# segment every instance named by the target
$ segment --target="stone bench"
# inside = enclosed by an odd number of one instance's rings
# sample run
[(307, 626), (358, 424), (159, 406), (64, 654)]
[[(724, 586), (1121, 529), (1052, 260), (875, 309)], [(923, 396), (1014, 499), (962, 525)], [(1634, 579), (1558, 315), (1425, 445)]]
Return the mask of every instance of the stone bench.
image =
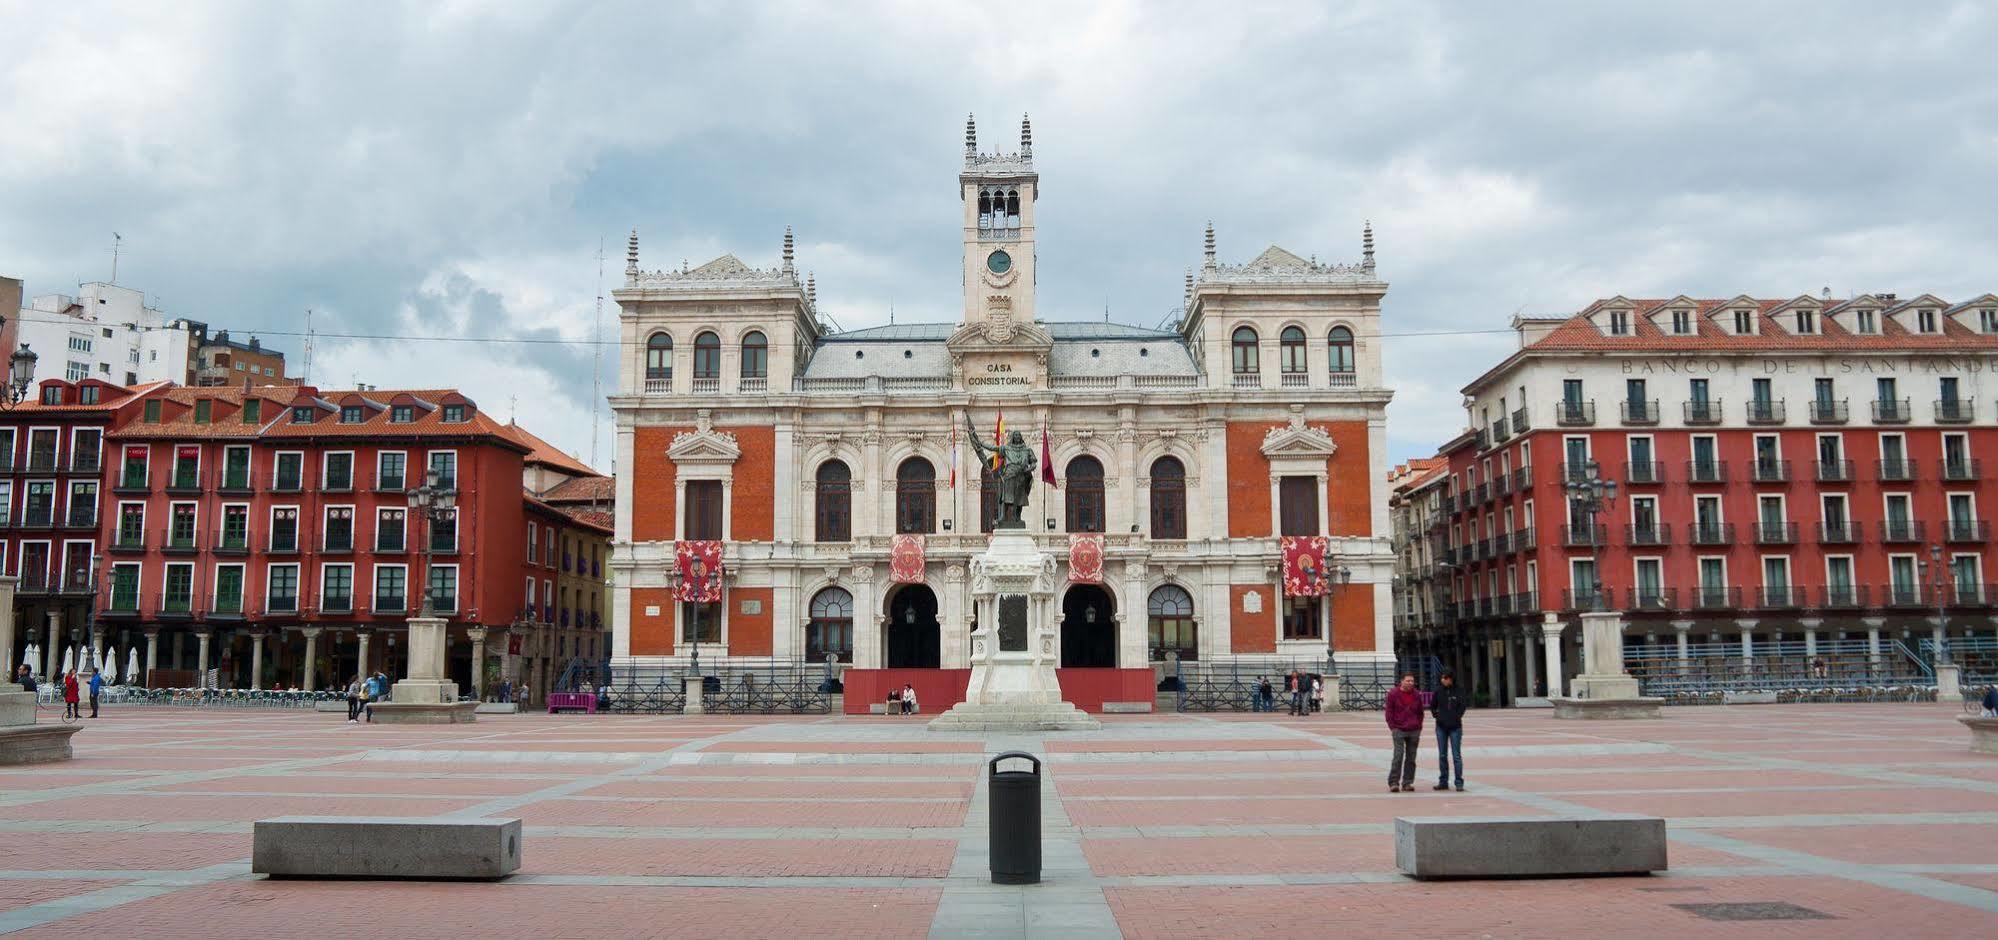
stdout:
[(499, 879), (519, 870), (521, 858), (521, 822), (517, 819), (464, 819), (429, 817), (335, 817), (291, 816), (254, 822), (252, 872), (281, 878)]
[(1778, 693), (1773, 690), (1760, 690), (1756, 691), (1722, 691), (1722, 703), (1726, 705), (1772, 704), (1778, 704)]
[(1958, 718), (1970, 731), (1972, 736), (1970, 750), (1975, 753), (1998, 754), (1998, 717), (1981, 717), (1966, 715)]
[(1476, 878), (1572, 877), (1643, 874), (1667, 869), (1667, 832), (1663, 818), (1619, 814), (1587, 817), (1405, 817), (1395, 819), (1397, 868), (1418, 879)]
[(475, 709), (475, 713), (480, 715), (491, 714), (517, 714), (519, 710), (518, 704), (510, 702), (479, 702)]

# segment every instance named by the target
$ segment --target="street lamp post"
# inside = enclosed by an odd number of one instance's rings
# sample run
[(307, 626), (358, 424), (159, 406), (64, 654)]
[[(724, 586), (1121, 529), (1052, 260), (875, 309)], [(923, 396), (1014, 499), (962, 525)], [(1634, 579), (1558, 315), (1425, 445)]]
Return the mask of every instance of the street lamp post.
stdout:
[(424, 579), (419, 616), (432, 617), (436, 613), (429, 585), (431, 577), (434, 533), (436, 526), (455, 510), (456, 488), (444, 486), (440, 471), (433, 468), (426, 472), (424, 484), (406, 492), (412, 515), (421, 514), (426, 524), (420, 553), (423, 561)]
[(1602, 478), (1600, 464), (1593, 459), (1584, 464), (1581, 474), (1570, 470), (1566, 475), (1564, 487), (1571, 505), (1582, 510), (1589, 520), (1589, 539), (1592, 550), (1592, 562), (1591, 609), (1600, 611), (1608, 609), (1604, 597), (1601, 554), (1606, 532), (1600, 522), (1600, 516), (1615, 499), (1618, 487), (1617, 481)]
[[(0, 408), (10, 409), (24, 400), (34, 375), (38, 355), (31, 350), (28, 344), (24, 343), (11, 355), (9, 362), (9, 373), (4, 396), (0, 396)], [(0, 316), (0, 325), (4, 325), (5, 318)]]
[(1946, 593), (1950, 585), (1949, 571), (1943, 563), (1941, 544), (1932, 543), (1929, 547), (1928, 558), (1918, 563), (1927, 570), (1922, 572), (1923, 580), (1930, 586), (1935, 604), (1935, 663), (1939, 665), (1951, 662), (1947, 644), (1946, 613), (1945, 609)]

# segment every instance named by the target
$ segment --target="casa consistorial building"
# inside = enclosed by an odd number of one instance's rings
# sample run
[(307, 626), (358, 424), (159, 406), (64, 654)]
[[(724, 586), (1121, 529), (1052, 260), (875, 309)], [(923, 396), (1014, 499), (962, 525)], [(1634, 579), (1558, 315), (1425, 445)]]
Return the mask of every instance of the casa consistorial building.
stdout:
[(848, 710), (863, 710), (878, 690), (915, 685), (926, 710), (947, 707), (963, 696), (972, 627), (967, 564), (986, 545), (995, 500), (988, 468), (971, 445), (1018, 432), (1044, 463), (1023, 516), (1041, 547), (1059, 560), (1063, 695), (1086, 709), (1112, 702), (1150, 702), (1167, 662), (1275, 661), (1392, 667), (1389, 549), (1379, 306), (1388, 286), (1376, 273), (1370, 229), (1357, 263), (1321, 263), (1272, 246), (1244, 263), (1223, 263), (1210, 223), (1200, 264), (1187, 274), (1181, 315), (1169, 330), (1081, 320), (1072, 299), (1036, 296), (1036, 210), (1041, 192), (1026, 120), (1015, 154), (982, 153), (968, 120), (959, 186), (962, 227), (962, 316), (958, 321), (837, 331), (818, 312), (815, 278), (801, 272), (788, 230), (776, 266), (755, 268), (730, 255), (669, 270), (644, 269), (634, 231), (618, 301), (622, 335), (619, 391), (613, 669), (642, 670), (757, 661), (843, 664)]

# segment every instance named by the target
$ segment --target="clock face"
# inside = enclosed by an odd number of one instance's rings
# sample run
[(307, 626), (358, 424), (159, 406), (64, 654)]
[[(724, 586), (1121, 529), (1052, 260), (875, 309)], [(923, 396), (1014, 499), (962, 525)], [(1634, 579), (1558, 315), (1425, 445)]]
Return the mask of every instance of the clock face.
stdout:
[(987, 261), (987, 267), (994, 274), (1004, 274), (1010, 269), (1011, 263), (1010, 257), (1004, 250), (996, 250), (989, 255)]

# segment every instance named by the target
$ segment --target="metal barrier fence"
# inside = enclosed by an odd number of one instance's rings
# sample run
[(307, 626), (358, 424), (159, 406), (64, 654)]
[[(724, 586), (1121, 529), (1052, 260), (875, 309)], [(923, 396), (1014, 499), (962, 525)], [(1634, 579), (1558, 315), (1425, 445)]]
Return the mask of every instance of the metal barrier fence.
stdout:
[[(1301, 670), (1309, 681), (1335, 674), (1339, 679), (1339, 708), (1351, 710), (1376, 710), (1383, 707), (1385, 696), (1404, 671), (1433, 677), (1439, 667), (1433, 657), (1417, 657), (1394, 664), (1338, 664), (1332, 659), (1269, 657), (1236, 657), (1226, 662), (1175, 662), (1177, 683), (1176, 710), (1184, 712), (1256, 711), (1289, 711), (1292, 700), (1284, 688), (1286, 676)], [(1265, 678), (1272, 688), (1267, 698), (1260, 691)]]
[[(100, 696), (100, 704), (196, 707), (270, 708), (311, 708), (321, 701), (345, 701), (345, 691), (322, 690), (313, 692), (293, 691), (222, 689), (151, 689), (135, 686), (106, 686)], [(37, 689), (38, 701), (45, 706), (62, 702), (60, 689), (45, 681)], [(81, 697), (87, 706), (88, 696), (86, 691)]]
[(1639, 681), (1642, 694), (1663, 698), (1666, 704), (1721, 704), (1730, 693), (1775, 692), (1778, 702), (1848, 702), (1935, 701), (1937, 683), (1927, 662), (1900, 641), (1882, 641), (1876, 654), (1865, 639), (1819, 642), (1814, 651), (1795, 641), (1756, 644), (1747, 655), (1737, 643), (1689, 644), (1682, 659), (1676, 646), (1628, 646), (1625, 651), (1626, 669)]
[[(702, 707), (709, 712), (732, 714), (830, 714), (833, 694), (839, 689), (837, 681), (825, 665), (796, 660), (728, 660), (701, 668)], [(595, 687), (600, 709), (616, 713), (668, 714), (684, 712), (687, 682), (697, 674), (687, 667), (609, 667), (609, 682)]]
[[(1998, 684), (1998, 637), (1978, 636), (1974, 637), (1952, 637), (1946, 641), (1945, 648), (1951, 660), (1961, 667), (1961, 680), (1967, 691), (1970, 683)], [(1919, 642), (1923, 655), (1932, 657), (1933, 640), (1925, 638)]]

